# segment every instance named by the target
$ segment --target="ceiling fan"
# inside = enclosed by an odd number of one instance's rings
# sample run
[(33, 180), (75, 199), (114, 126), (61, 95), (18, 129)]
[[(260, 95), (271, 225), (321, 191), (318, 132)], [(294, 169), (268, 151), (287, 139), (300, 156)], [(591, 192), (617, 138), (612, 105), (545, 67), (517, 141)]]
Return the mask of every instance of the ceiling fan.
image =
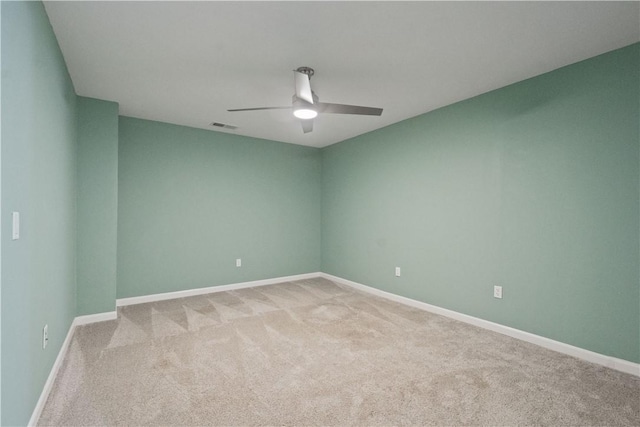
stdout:
[(300, 67), (294, 71), (295, 93), (292, 100), (292, 106), (272, 107), (262, 107), (238, 109), (228, 109), (229, 112), (284, 109), (291, 109), (295, 117), (301, 119), (302, 128), (304, 133), (310, 133), (313, 129), (313, 120), (319, 113), (368, 115), (381, 116), (383, 109), (370, 107), (320, 102), (318, 96), (311, 90), (310, 79), (314, 74), (314, 70), (309, 67)]

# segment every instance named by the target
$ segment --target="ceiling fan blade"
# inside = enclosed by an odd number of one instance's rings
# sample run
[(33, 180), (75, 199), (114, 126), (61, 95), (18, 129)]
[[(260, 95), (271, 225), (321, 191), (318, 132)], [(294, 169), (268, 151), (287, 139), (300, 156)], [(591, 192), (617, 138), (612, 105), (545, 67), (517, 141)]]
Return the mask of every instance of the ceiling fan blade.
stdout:
[(301, 121), (303, 132), (304, 134), (311, 132), (313, 129), (313, 120), (311, 119), (305, 119)]
[(313, 105), (313, 97), (311, 88), (310, 83), (309, 75), (302, 73), (298, 71), (294, 70), (295, 86), (296, 96), (301, 99)]
[(254, 108), (236, 109), (229, 109), (226, 111), (230, 112), (247, 111), (264, 110), (268, 110), (287, 109), (291, 109), (291, 106), (287, 106), (285, 107), (258, 107)]
[(361, 106), (327, 103), (317, 103), (316, 106), (318, 112), (321, 113), (344, 114), (371, 115), (380, 116), (384, 110), (381, 108), (367, 107)]

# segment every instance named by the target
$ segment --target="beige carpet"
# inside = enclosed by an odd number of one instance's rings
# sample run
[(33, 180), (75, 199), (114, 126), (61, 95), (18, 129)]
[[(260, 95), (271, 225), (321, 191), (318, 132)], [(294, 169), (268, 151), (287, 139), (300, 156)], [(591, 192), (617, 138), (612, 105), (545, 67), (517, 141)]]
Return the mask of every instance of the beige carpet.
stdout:
[(78, 327), (40, 420), (39, 425), (551, 425), (640, 425), (640, 378), (614, 371), (482, 329), (345, 288), (323, 279), (310, 280), (125, 307), (118, 310), (118, 320)]

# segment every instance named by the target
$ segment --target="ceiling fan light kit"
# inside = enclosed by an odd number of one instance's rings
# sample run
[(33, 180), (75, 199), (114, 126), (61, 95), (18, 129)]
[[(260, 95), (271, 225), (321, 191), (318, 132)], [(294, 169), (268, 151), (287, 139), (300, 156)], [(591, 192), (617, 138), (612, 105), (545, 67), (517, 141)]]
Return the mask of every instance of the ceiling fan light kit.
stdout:
[(295, 94), (293, 96), (291, 107), (262, 107), (239, 109), (230, 109), (229, 112), (279, 109), (286, 109), (291, 108), (295, 117), (301, 119), (302, 128), (304, 133), (310, 133), (313, 129), (313, 119), (320, 113), (343, 114), (370, 115), (381, 116), (383, 108), (377, 108), (342, 104), (322, 103), (318, 102), (318, 96), (311, 90), (310, 79), (315, 73), (313, 69), (309, 67), (300, 67), (294, 71)]
[(306, 108), (298, 108), (300, 109), (295, 109), (293, 112), (294, 116), (300, 119), (306, 120), (315, 118), (318, 114), (315, 110)]
[(313, 103), (318, 101), (318, 97), (311, 91), (309, 85), (309, 90), (310, 96), (304, 95), (310, 102), (298, 96), (297, 94), (293, 95), (292, 103), (293, 115), (300, 119), (306, 120), (315, 118), (318, 114), (317, 108)]

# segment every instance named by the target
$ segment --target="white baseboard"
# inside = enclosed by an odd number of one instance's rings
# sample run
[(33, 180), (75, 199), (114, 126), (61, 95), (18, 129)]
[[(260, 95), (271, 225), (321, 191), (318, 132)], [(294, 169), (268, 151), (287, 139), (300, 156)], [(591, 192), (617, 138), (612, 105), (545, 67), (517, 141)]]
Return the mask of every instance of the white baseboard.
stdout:
[(107, 312), (90, 315), (86, 315), (75, 317), (70, 326), (67, 334), (49, 374), (37, 403), (27, 426), (35, 426), (40, 418), (42, 411), (50, 393), (59, 370), (67, 353), (74, 333), (77, 326), (92, 323), (109, 320), (113, 320), (117, 319), (117, 311)]
[(93, 323), (104, 321), (113, 320), (117, 320), (117, 311), (113, 310), (115, 311), (94, 314), (88, 315), (77, 316), (74, 320), (73, 324), (75, 326)]
[(640, 377), (640, 364), (601, 354), (520, 330), (485, 320), (401, 296), (397, 295), (355, 282), (322, 272), (319, 276), (377, 296), (410, 306), (457, 320), (528, 342), (561, 353), (616, 370)]
[(35, 408), (29, 421), (28, 426), (35, 426), (39, 419), (50, 392), (54, 383), (56, 377), (68, 350), (75, 327), (75, 319), (71, 324), (65, 339), (62, 345), (50, 372)]
[(322, 274), (319, 272), (310, 273), (267, 279), (225, 285), (215, 286), (163, 293), (116, 299), (116, 307), (159, 301), (206, 294), (268, 285), (291, 281), (302, 280), (318, 277)]

